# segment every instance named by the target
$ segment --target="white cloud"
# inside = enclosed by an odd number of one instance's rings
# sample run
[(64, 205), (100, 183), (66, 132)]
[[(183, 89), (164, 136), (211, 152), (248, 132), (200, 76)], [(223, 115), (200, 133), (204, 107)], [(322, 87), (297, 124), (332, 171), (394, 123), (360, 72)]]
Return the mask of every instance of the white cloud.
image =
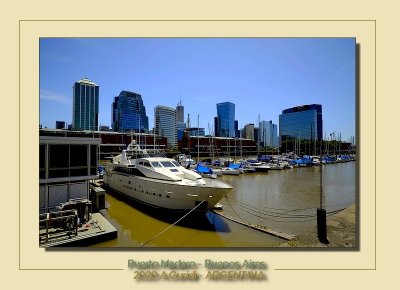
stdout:
[(72, 102), (71, 98), (64, 95), (60, 93), (47, 90), (40, 90), (40, 100), (47, 101), (56, 102), (60, 103), (71, 104)]

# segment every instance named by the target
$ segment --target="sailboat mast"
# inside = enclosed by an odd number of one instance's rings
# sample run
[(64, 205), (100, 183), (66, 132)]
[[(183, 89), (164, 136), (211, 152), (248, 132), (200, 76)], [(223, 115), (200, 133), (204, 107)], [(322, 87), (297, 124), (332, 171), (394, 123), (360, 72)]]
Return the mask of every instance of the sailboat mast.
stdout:
[(141, 130), (140, 125), (141, 127), (140, 120), (141, 122), (140, 118), (141, 120), (140, 115), (139, 113), (139, 142), (138, 143), (140, 147), (141, 138), (140, 140), (140, 128)]
[(155, 127), (153, 127), (153, 147), (154, 153), (156, 149), (155, 142)]
[(197, 124), (198, 122), (197, 133), (197, 142), (198, 140), (197, 145), (197, 150), (198, 148), (197, 152), (198, 150), (197, 154), (198, 152), (197, 157), (197, 161), (198, 163), (200, 159), (199, 156), (199, 147), (200, 149), (199, 144), (199, 113), (198, 116), (198, 120)]
[(258, 114), (258, 127), (257, 142), (257, 153), (258, 155), (260, 154), (259, 150), (260, 152), (259, 148), (260, 142), (260, 114)]
[(239, 130), (239, 136), (240, 140), (239, 138), (240, 142), (240, 153), (241, 161), (243, 159), (242, 156), (242, 141), (241, 134), (241, 130)]

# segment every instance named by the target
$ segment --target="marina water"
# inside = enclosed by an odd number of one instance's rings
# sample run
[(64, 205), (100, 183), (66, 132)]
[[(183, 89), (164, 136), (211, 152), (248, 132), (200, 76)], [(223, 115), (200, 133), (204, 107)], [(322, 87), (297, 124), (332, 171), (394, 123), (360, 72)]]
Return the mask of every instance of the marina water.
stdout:
[[(227, 175), (217, 177), (233, 185), (233, 190), (219, 203), (223, 204), (223, 213), (247, 224), (259, 225), (273, 230), (296, 235), (307, 231), (316, 224), (316, 210), (320, 205), (320, 172), (322, 168), (322, 206), (326, 209), (328, 217), (356, 202), (356, 162), (349, 162), (328, 165), (280, 170), (271, 170), (267, 173), (248, 173), (237, 176)], [(115, 193), (107, 192), (107, 199), (110, 208), (103, 211), (104, 216), (118, 229), (118, 238), (113, 240), (93, 245), (93, 247), (152, 247), (171, 248), (169, 247), (187, 248), (210, 247), (214, 248), (225, 247), (275, 247), (283, 244), (286, 240), (255, 230), (222, 217), (217, 214), (210, 212), (206, 214), (188, 216), (174, 226), (170, 226), (184, 214), (171, 215), (152, 209), (147, 208)], [(169, 227), (162, 235), (158, 235)]]

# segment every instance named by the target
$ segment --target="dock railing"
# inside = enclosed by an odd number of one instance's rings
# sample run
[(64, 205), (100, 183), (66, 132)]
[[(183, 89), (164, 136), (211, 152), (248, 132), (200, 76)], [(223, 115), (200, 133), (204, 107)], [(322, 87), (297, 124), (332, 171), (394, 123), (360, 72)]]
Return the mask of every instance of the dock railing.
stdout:
[(45, 237), (43, 242), (40, 237), (40, 243), (47, 242), (49, 241), (49, 229), (60, 229), (63, 233), (68, 232), (68, 233), (72, 232), (76, 237), (78, 234), (78, 215), (77, 210), (73, 209), (74, 210), (66, 210), (54, 212), (39, 214), (39, 229), (45, 229)]

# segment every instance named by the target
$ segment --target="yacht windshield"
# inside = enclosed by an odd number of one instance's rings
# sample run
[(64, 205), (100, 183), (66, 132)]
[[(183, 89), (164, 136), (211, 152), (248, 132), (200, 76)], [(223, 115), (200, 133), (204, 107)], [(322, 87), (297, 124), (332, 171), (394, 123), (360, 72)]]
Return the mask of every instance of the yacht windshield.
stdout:
[(161, 163), (163, 166), (164, 167), (175, 167), (174, 164), (173, 164), (169, 161), (161, 161)]
[(161, 164), (158, 162), (151, 162), (151, 164), (154, 168), (159, 167), (161, 167)]
[(170, 161), (177, 167), (180, 167), (181, 166), (178, 162), (174, 161)]
[(151, 167), (150, 162), (146, 161), (139, 161), (139, 163), (137, 164), (149, 167)]

